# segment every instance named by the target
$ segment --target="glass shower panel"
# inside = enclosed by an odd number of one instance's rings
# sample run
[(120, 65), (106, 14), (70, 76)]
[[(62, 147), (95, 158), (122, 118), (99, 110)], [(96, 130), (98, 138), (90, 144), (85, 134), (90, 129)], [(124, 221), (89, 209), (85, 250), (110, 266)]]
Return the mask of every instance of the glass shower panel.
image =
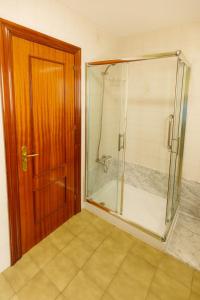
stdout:
[(125, 163), (124, 197), (123, 204), (123, 217), (148, 230), (160, 236), (164, 236), (166, 229), (165, 221), (167, 201), (169, 170), (170, 159), (169, 142), (169, 129), (174, 111), (174, 101), (177, 59), (173, 57), (171, 58), (148, 60), (131, 63), (129, 65), (128, 102), (127, 107), (127, 121), (126, 140)]
[(173, 120), (173, 124), (171, 146), (171, 158), (170, 165), (168, 195), (168, 200), (166, 214), (166, 222), (172, 221), (179, 203), (180, 197), (180, 190), (181, 186), (180, 183), (182, 167), (183, 152), (183, 148), (185, 132), (185, 128), (187, 109), (187, 89), (189, 81), (189, 68), (185, 65), (186, 64), (179, 59), (177, 61), (176, 91), (175, 98), (175, 106)]
[(86, 173), (87, 187), (86, 195), (88, 201), (92, 201), (108, 210), (119, 213), (121, 208), (121, 200), (122, 186), (121, 181), (123, 177), (123, 159), (124, 145), (125, 111), (127, 75), (127, 64), (116, 64), (114, 65), (104, 65), (88, 67), (87, 77), (87, 100), (88, 98), (87, 108), (87, 175)]

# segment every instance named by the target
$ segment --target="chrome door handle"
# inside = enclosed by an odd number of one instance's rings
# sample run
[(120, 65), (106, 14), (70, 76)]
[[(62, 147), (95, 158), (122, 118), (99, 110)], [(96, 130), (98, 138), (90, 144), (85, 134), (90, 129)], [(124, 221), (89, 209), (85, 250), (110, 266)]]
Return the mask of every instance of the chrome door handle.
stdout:
[(168, 139), (167, 146), (170, 151), (172, 150), (172, 131), (174, 119), (174, 115), (172, 114), (169, 115), (169, 119), (168, 134)]
[(22, 169), (25, 173), (27, 170), (27, 166), (28, 158), (31, 157), (39, 156), (40, 155), (36, 153), (34, 154), (27, 154), (27, 148), (26, 146), (22, 146), (21, 152), (22, 160)]

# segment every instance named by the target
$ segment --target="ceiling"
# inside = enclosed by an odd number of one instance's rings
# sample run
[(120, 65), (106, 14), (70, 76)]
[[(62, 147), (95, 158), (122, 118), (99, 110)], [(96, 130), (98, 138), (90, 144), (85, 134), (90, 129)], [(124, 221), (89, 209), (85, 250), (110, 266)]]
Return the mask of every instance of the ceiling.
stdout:
[(117, 36), (125, 36), (159, 29), (184, 24), (190, 22), (200, 21), (200, 0), (126, 0), (64, 0), (70, 9), (71, 8), (80, 14), (88, 18), (100, 28)]

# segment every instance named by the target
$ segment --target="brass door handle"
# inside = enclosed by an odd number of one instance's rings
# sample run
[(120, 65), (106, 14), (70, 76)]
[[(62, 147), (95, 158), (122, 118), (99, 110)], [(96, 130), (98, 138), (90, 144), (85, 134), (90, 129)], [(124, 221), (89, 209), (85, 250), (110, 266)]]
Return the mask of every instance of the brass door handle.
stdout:
[(26, 157), (32, 157), (39, 156), (39, 154), (35, 153), (37, 154), (27, 154)]
[(30, 157), (35, 157), (40, 155), (36, 153), (34, 154), (27, 154), (27, 148), (26, 146), (22, 146), (21, 152), (22, 160), (22, 169), (25, 173), (27, 170), (27, 165), (29, 156)]

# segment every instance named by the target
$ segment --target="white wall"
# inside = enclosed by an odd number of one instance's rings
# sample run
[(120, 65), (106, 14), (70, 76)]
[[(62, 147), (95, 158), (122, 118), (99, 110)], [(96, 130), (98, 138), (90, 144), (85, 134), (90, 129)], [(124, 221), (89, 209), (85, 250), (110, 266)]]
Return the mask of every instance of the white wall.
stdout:
[(200, 91), (199, 87), (200, 69), (200, 23), (193, 23), (187, 25), (147, 33), (121, 38), (119, 42), (118, 55), (120, 57), (132, 57), (142, 54), (144, 54), (171, 51), (181, 49), (191, 65), (191, 76), (189, 94), (187, 123), (184, 158), (183, 165), (183, 178), (200, 182), (200, 136), (199, 132), (200, 124)]
[[(102, 32), (86, 19), (78, 15), (71, 10), (60, 0), (33, 0), (29, 1), (23, 0), (0, 0), (0, 17), (9, 20), (49, 35), (78, 46), (82, 48), (82, 108), (84, 113), (85, 107), (85, 80), (85, 62), (95, 59), (101, 59), (112, 55), (115, 44), (115, 40), (110, 36)], [(0, 157), (1, 161), (0, 178), (0, 262), (0, 271), (7, 267), (10, 263), (9, 237), (8, 230), (7, 196), (6, 191), (6, 182), (5, 159), (2, 124), (2, 116), (0, 113)], [(82, 139), (83, 143), (82, 148), (82, 154), (84, 158), (84, 126), (85, 122), (83, 112), (82, 117)], [(84, 175), (84, 159), (82, 161), (82, 169)], [(83, 185), (83, 175), (82, 177), (82, 187)], [(1, 101), (0, 103), (0, 112), (1, 110)]]

